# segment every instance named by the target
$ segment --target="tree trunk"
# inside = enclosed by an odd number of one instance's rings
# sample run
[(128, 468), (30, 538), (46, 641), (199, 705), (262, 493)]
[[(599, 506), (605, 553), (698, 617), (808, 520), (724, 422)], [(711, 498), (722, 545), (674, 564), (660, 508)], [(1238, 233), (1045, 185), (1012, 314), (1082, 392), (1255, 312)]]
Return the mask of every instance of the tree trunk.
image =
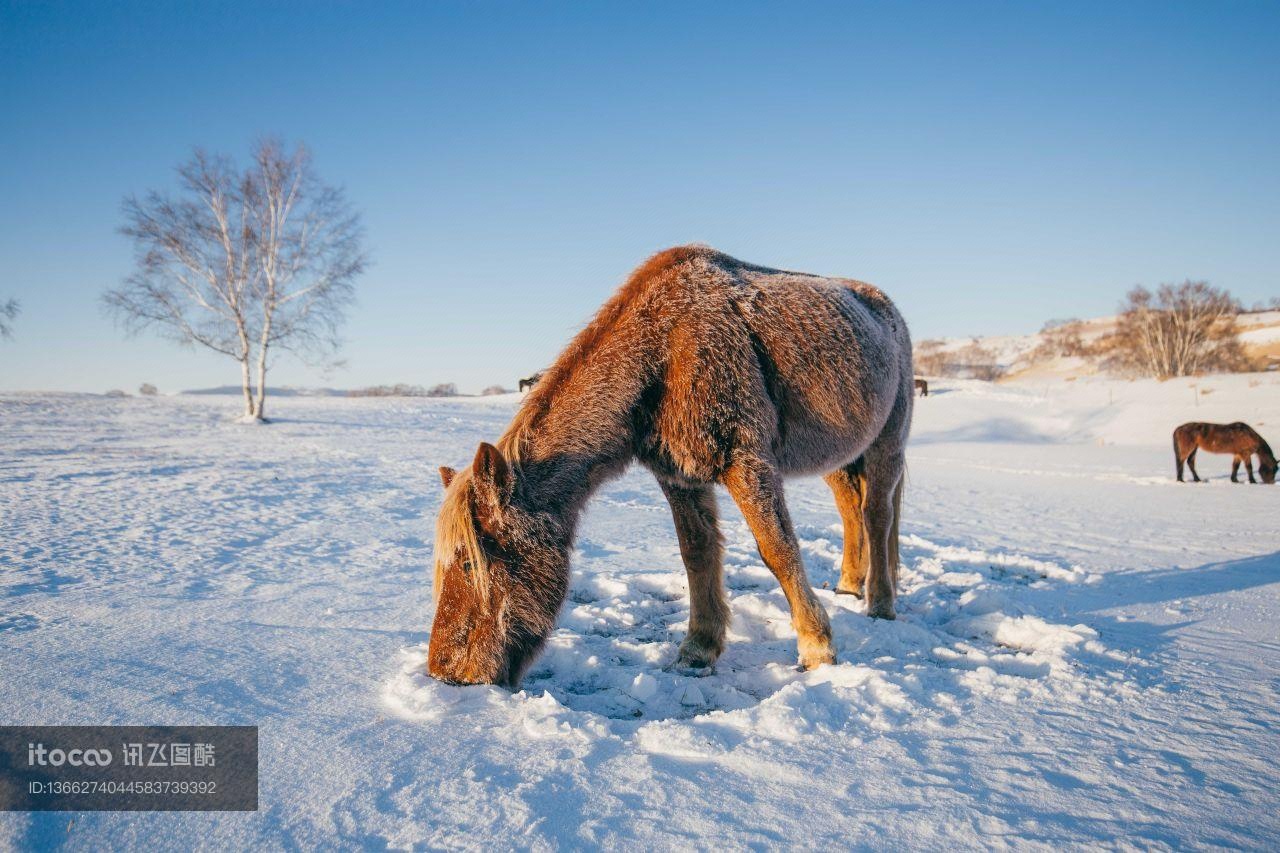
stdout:
[(261, 420), (265, 420), (264, 413), (264, 408), (266, 389), (265, 382), (267, 354), (268, 347), (265, 342), (260, 346), (257, 369), (257, 385), (256, 416)]
[(240, 361), (242, 369), (242, 390), (245, 403), (245, 419), (256, 417), (254, 402), (250, 380), (250, 367), (247, 353)]

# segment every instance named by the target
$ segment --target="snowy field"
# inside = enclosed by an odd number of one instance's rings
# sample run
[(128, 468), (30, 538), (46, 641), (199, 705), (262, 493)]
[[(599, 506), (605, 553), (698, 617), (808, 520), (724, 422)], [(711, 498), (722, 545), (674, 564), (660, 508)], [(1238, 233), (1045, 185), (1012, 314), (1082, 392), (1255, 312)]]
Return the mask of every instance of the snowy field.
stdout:
[(267, 428), (232, 425), (238, 401), (227, 397), (129, 398), (58, 395), (0, 395), (0, 722), (8, 724), (258, 724), (261, 728), (261, 809), (257, 814), (0, 814), (0, 847), (253, 849), (333, 847), (722, 848), (1280, 848), (1280, 488), (1227, 483), (1228, 457), (1200, 455), (1201, 486), (1174, 484), (1170, 432), (1182, 420), (1247, 420), (1280, 446), (1280, 376), (1262, 375), (1153, 383), (1092, 380), (1013, 386), (941, 382), (918, 404), (906, 496), (900, 619), (873, 623), (856, 600), (832, 595), (842, 539), (831, 497), (820, 480), (790, 482), (787, 490), (812, 581), (831, 614), (841, 663), (800, 674), (784, 599), (732, 504), (721, 495), (734, 625), (716, 674), (698, 679), (664, 671), (687, 627), (686, 585), (669, 514), (653, 479), (635, 469), (597, 494), (579, 536), (571, 592), (548, 648), (516, 695), (492, 687), (445, 687), (422, 674), (431, 618), (432, 523), (441, 493), (436, 466), (469, 462), (477, 441), (498, 436), (517, 400), (276, 399)]

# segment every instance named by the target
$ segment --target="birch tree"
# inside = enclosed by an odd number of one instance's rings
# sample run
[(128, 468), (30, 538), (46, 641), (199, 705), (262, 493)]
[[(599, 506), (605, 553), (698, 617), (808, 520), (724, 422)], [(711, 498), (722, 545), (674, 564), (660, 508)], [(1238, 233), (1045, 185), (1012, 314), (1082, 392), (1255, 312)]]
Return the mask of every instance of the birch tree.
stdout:
[(1247, 360), (1238, 337), (1236, 320), (1242, 306), (1227, 291), (1215, 288), (1202, 281), (1187, 281), (1179, 285), (1163, 284), (1153, 293), (1143, 287), (1135, 287), (1129, 294), (1119, 316), (1116, 331), (1107, 343), (1118, 366), (1134, 373), (1165, 379), (1210, 371), (1241, 369)]
[(241, 171), (230, 158), (198, 151), (178, 168), (179, 190), (175, 196), (154, 192), (124, 200), (122, 233), (134, 242), (136, 268), (121, 286), (104, 294), (104, 304), (132, 334), (149, 328), (183, 345), (206, 347), (239, 363), (245, 420), (264, 421), (268, 371), (275, 352), (290, 351), (311, 363), (329, 361), (340, 348), (339, 329), (353, 297), (354, 283), (367, 265), (360, 221), (340, 189), (321, 183), (305, 146), (288, 151), (277, 141), (268, 139), (256, 144), (250, 166)]
[(17, 317), (20, 312), (20, 305), (18, 300), (10, 299), (0, 304), (0, 339), (7, 339), (12, 337), (12, 321)]

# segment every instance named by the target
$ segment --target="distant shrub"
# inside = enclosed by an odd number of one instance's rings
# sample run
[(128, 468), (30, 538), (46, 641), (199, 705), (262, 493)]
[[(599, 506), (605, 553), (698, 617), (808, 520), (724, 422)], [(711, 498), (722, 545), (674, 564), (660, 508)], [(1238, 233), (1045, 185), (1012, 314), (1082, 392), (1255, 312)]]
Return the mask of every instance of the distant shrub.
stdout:
[(998, 364), (995, 352), (975, 341), (952, 353), (945, 375), (970, 378), (988, 381), (994, 381), (1004, 374), (1004, 368)]
[(1091, 355), (1091, 349), (1083, 338), (1084, 322), (1075, 318), (1061, 320), (1052, 320), (1046, 323), (1041, 331), (1041, 343), (1030, 353), (1030, 361), (1039, 362), (1059, 357), (1078, 357)]
[(130, 396), (128, 393), (120, 389), (112, 389), (105, 393), (105, 396), (111, 398), (126, 398)]
[(349, 397), (421, 397), (428, 396), (427, 390), (421, 386), (402, 383), (390, 386), (386, 385), (368, 387), (347, 392)]
[(983, 346), (975, 339), (970, 343), (957, 349), (947, 349), (947, 343), (941, 340), (932, 339), (922, 341), (915, 346), (913, 356), (916, 372), (923, 375), (978, 379), (992, 381), (1003, 375), (1004, 369), (998, 364), (995, 352)]
[(481, 396), (491, 396), (511, 393), (511, 391), (500, 385), (491, 385), (481, 391)]
[(947, 366), (944, 340), (927, 339), (917, 343), (914, 348), (913, 357), (915, 370), (917, 374), (936, 376), (944, 375)]
[(405, 384), (375, 386), (349, 391), (347, 396), (356, 397), (442, 397), (459, 396), (458, 387), (453, 383), (444, 383), (438, 384), (428, 389), (422, 386)]
[(155, 396), (158, 394), (158, 390), (155, 385), (148, 383), (144, 383), (138, 388), (138, 393), (143, 396)]
[(450, 397), (459, 396), (459, 391), (455, 383), (442, 383), (434, 386), (427, 391), (426, 396), (431, 397)]

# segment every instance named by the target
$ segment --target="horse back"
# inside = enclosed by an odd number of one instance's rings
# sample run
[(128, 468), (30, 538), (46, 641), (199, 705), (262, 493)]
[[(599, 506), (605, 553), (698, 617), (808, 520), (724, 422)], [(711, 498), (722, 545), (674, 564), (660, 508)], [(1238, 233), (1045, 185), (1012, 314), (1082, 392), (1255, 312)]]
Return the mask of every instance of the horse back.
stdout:
[(1260, 435), (1250, 426), (1243, 422), (1235, 422), (1228, 424), (1221, 424), (1202, 422), (1189, 422), (1178, 427), (1174, 433), (1174, 438), (1181, 448), (1194, 446), (1212, 453), (1247, 455), (1257, 452), (1263, 442)]
[(680, 470), (699, 479), (716, 479), (739, 448), (769, 454), (784, 473), (826, 472), (856, 459), (893, 419), (904, 443), (913, 397), (910, 340), (906, 325), (890, 300), (875, 287), (858, 281), (826, 278), (757, 267), (715, 253), (687, 266), (665, 304), (677, 307), (661, 343), (664, 368), (653, 421), (654, 441)]

